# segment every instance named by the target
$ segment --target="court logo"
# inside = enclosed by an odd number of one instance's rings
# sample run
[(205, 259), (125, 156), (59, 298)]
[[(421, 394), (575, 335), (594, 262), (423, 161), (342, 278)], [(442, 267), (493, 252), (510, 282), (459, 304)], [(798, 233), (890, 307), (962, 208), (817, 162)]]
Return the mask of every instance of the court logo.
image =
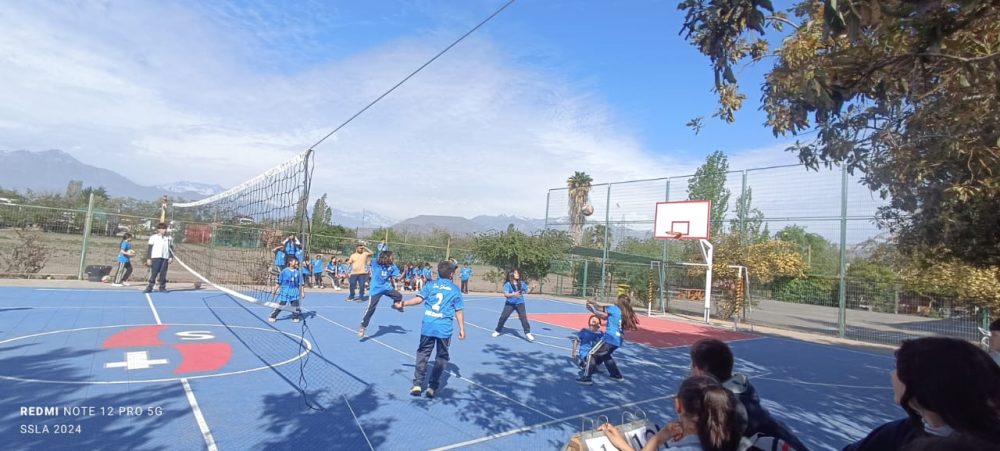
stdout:
[(173, 368), (172, 372), (178, 375), (219, 370), (232, 359), (233, 350), (228, 342), (213, 341), (216, 337), (212, 331), (165, 325), (131, 327), (116, 333), (105, 340), (101, 348), (109, 350), (123, 349), (122, 360), (106, 362), (103, 368), (110, 369), (118, 368), (128, 371), (149, 369), (159, 365), (169, 368), (172, 363), (170, 357), (179, 354), (179, 360)]

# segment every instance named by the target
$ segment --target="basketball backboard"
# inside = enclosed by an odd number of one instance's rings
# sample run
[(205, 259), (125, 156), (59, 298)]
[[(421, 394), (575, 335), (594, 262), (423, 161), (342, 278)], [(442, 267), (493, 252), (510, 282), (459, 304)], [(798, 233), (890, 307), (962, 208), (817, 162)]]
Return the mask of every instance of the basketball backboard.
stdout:
[(711, 200), (689, 200), (683, 201), (660, 202), (656, 203), (654, 226), (654, 238), (659, 239), (706, 240), (710, 239), (710, 222)]

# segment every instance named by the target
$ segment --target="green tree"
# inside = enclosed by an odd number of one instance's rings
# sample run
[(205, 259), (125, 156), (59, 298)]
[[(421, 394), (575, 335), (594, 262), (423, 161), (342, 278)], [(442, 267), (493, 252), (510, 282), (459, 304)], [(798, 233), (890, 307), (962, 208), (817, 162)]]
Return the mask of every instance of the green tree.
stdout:
[(474, 242), (475, 251), (485, 262), (502, 270), (517, 268), (527, 277), (533, 279), (541, 279), (548, 275), (552, 267), (553, 260), (567, 252), (571, 244), (569, 236), (564, 232), (552, 230), (546, 230), (530, 236), (519, 231), (511, 225), (506, 231), (482, 233), (476, 236)]
[[(959, 259), (978, 266), (1000, 265), (1000, 234), (995, 233), (1000, 217), (1000, 129), (1000, 10), (1000, 1), (800, 0), (785, 11), (776, 11), (770, 0), (741, 0), (723, 1), (683, 0), (678, 8), (687, 12), (682, 34), (711, 60), (719, 102), (717, 116), (730, 123), (743, 101), (733, 67), (747, 62), (774, 61), (762, 86), (762, 108), (775, 135), (809, 137), (789, 148), (809, 167), (841, 165), (864, 174), (862, 183), (891, 201), (878, 212), (882, 224), (896, 236), (902, 251)], [(793, 28), (773, 53), (763, 36), (766, 30), (782, 31), (786, 24)]]
[(738, 234), (741, 242), (745, 245), (749, 245), (763, 241), (769, 238), (769, 232), (764, 221), (764, 215), (759, 209), (752, 207), (752, 189), (747, 187), (746, 191), (739, 196), (736, 201), (736, 210), (734, 219), (731, 221), (730, 228)]
[(839, 273), (839, 253), (836, 245), (830, 242), (820, 235), (808, 232), (803, 227), (796, 225), (790, 225), (775, 233), (775, 239), (795, 244), (803, 258), (807, 263), (810, 274), (826, 275), (831, 276)]
[(84, 202), (88, 201), (90, 194), (93, 193), (95, 198), (95, 203), (99, 203), (103, 201), (111, 200), (105, 188), (103, 186), (95, 188), (93, 187), (88, 187), (84, 188), (81, 192), (81, 197)]
[(585, 208), (592, 208), (589, 201), (589, 193), (593, 179), (586, 172), (575, 171), (574, 175), (567, 179), (568, 197), (568, 214), (570, 221), (570, 234), (574, 245), (581, 245), (583, 234), (583, 229), (587, 216), (584, 211)]
[(719, 236), (722, 232), (731, 191), (725, 187), (729, 168), (728, 159), (723, 152), (717, 150), (708, 156), (705, 163), (698, 169), (688, 183), (688, 198), (692, 200), (711, 200), (711, 225), (710, 232), (711, 236)]
[(326, 200), (328, 195), (325, 192), (321, 197), (316, 200), (314, 204), (311, 222), (311, 226), (315, 230), (327, 225), (331, 224), (332, 214), (332, 210), (328, 205)]

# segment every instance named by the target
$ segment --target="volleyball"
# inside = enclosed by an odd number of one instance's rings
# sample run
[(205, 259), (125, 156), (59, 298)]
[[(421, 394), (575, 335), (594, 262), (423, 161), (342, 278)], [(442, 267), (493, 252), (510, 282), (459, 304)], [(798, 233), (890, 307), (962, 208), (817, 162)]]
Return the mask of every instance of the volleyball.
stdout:
[(126, 251), (126, 255), (130, 257), (132, 257), (136, 255), (136, 254), (135, 250), (129, 249), (131, 250)]
[(581, 213), (585, 216), (590, 216), (594, 213), (594, 209), (592, 205), (588, 203), (581, 209)]

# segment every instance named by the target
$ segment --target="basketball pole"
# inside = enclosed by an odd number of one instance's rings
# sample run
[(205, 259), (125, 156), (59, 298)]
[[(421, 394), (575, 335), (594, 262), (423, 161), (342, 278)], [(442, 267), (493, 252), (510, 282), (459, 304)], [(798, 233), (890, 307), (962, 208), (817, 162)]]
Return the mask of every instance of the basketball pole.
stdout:
[(711, 243), (705, 239), (700, 239), (702, 253), (707, 265), (706, 270), (704, 304), (704, 323), (710, 323), (711, 296), (713, 259), (714, 249)]

